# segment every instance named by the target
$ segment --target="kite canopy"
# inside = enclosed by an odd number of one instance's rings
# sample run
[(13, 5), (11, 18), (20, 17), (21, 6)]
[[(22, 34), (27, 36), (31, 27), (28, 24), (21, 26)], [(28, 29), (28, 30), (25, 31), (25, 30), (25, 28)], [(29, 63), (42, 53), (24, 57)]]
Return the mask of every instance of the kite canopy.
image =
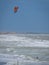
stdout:
[(16, 13), (17, 12), (19, 7), (17, 6), (15, 6), (14, 9), (14, 13)]

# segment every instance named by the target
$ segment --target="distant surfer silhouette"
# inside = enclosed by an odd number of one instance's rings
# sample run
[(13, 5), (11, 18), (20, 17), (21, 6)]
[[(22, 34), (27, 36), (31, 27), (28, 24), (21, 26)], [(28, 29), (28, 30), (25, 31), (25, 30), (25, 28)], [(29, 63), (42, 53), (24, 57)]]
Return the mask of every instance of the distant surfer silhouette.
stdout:
[(38, 55), (36, 58), (37, 59), (39, 59)]

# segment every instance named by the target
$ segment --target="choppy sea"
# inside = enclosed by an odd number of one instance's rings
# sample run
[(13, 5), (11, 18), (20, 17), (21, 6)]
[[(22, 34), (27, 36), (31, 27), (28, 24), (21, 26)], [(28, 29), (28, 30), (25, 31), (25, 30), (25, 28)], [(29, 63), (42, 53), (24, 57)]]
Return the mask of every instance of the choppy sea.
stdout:
[(0, 65), (49, 65), (49, 34), (0, 34)]

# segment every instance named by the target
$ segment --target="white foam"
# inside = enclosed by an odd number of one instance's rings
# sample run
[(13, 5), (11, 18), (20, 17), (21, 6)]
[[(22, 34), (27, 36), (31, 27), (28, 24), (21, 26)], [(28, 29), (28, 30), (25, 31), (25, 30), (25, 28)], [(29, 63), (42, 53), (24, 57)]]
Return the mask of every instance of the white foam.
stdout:
[[(0, 35), (0, 40), (1, 44), (0, 42), (1, 46), (4, 42), (4, 44), (7, 43), (5, 44), (10, 45), (14, 44), (14, 45), (22, 47), (22, 46), (27, 47), (27, 46), (31, 47), (35, 46), (36, 47), (49, 47), (49, 40), (42, 39), (41, 40), (40, 36), (37, 35), (37, 38), (34, 39), (34, 38), (36, 35), (31, 37), (33, 37), (33, 38), (26, 36), (14, 35)], [(39, 37), (40, 39), (38, 39)], [(25, 35), (25, 34), (24, 33), (24, 35)], [(9, 44), (9, 42), (10, 42), (10, 43)]]

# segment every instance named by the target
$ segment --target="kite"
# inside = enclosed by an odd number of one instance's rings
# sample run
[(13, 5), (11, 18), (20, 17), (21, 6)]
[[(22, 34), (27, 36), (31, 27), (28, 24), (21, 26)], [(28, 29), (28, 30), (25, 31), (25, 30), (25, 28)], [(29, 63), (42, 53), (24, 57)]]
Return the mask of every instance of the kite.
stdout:
[(15, 6), (14, 9), (14, 13), (16, 13), (17, 12), (19, 7), (17, 6)]

